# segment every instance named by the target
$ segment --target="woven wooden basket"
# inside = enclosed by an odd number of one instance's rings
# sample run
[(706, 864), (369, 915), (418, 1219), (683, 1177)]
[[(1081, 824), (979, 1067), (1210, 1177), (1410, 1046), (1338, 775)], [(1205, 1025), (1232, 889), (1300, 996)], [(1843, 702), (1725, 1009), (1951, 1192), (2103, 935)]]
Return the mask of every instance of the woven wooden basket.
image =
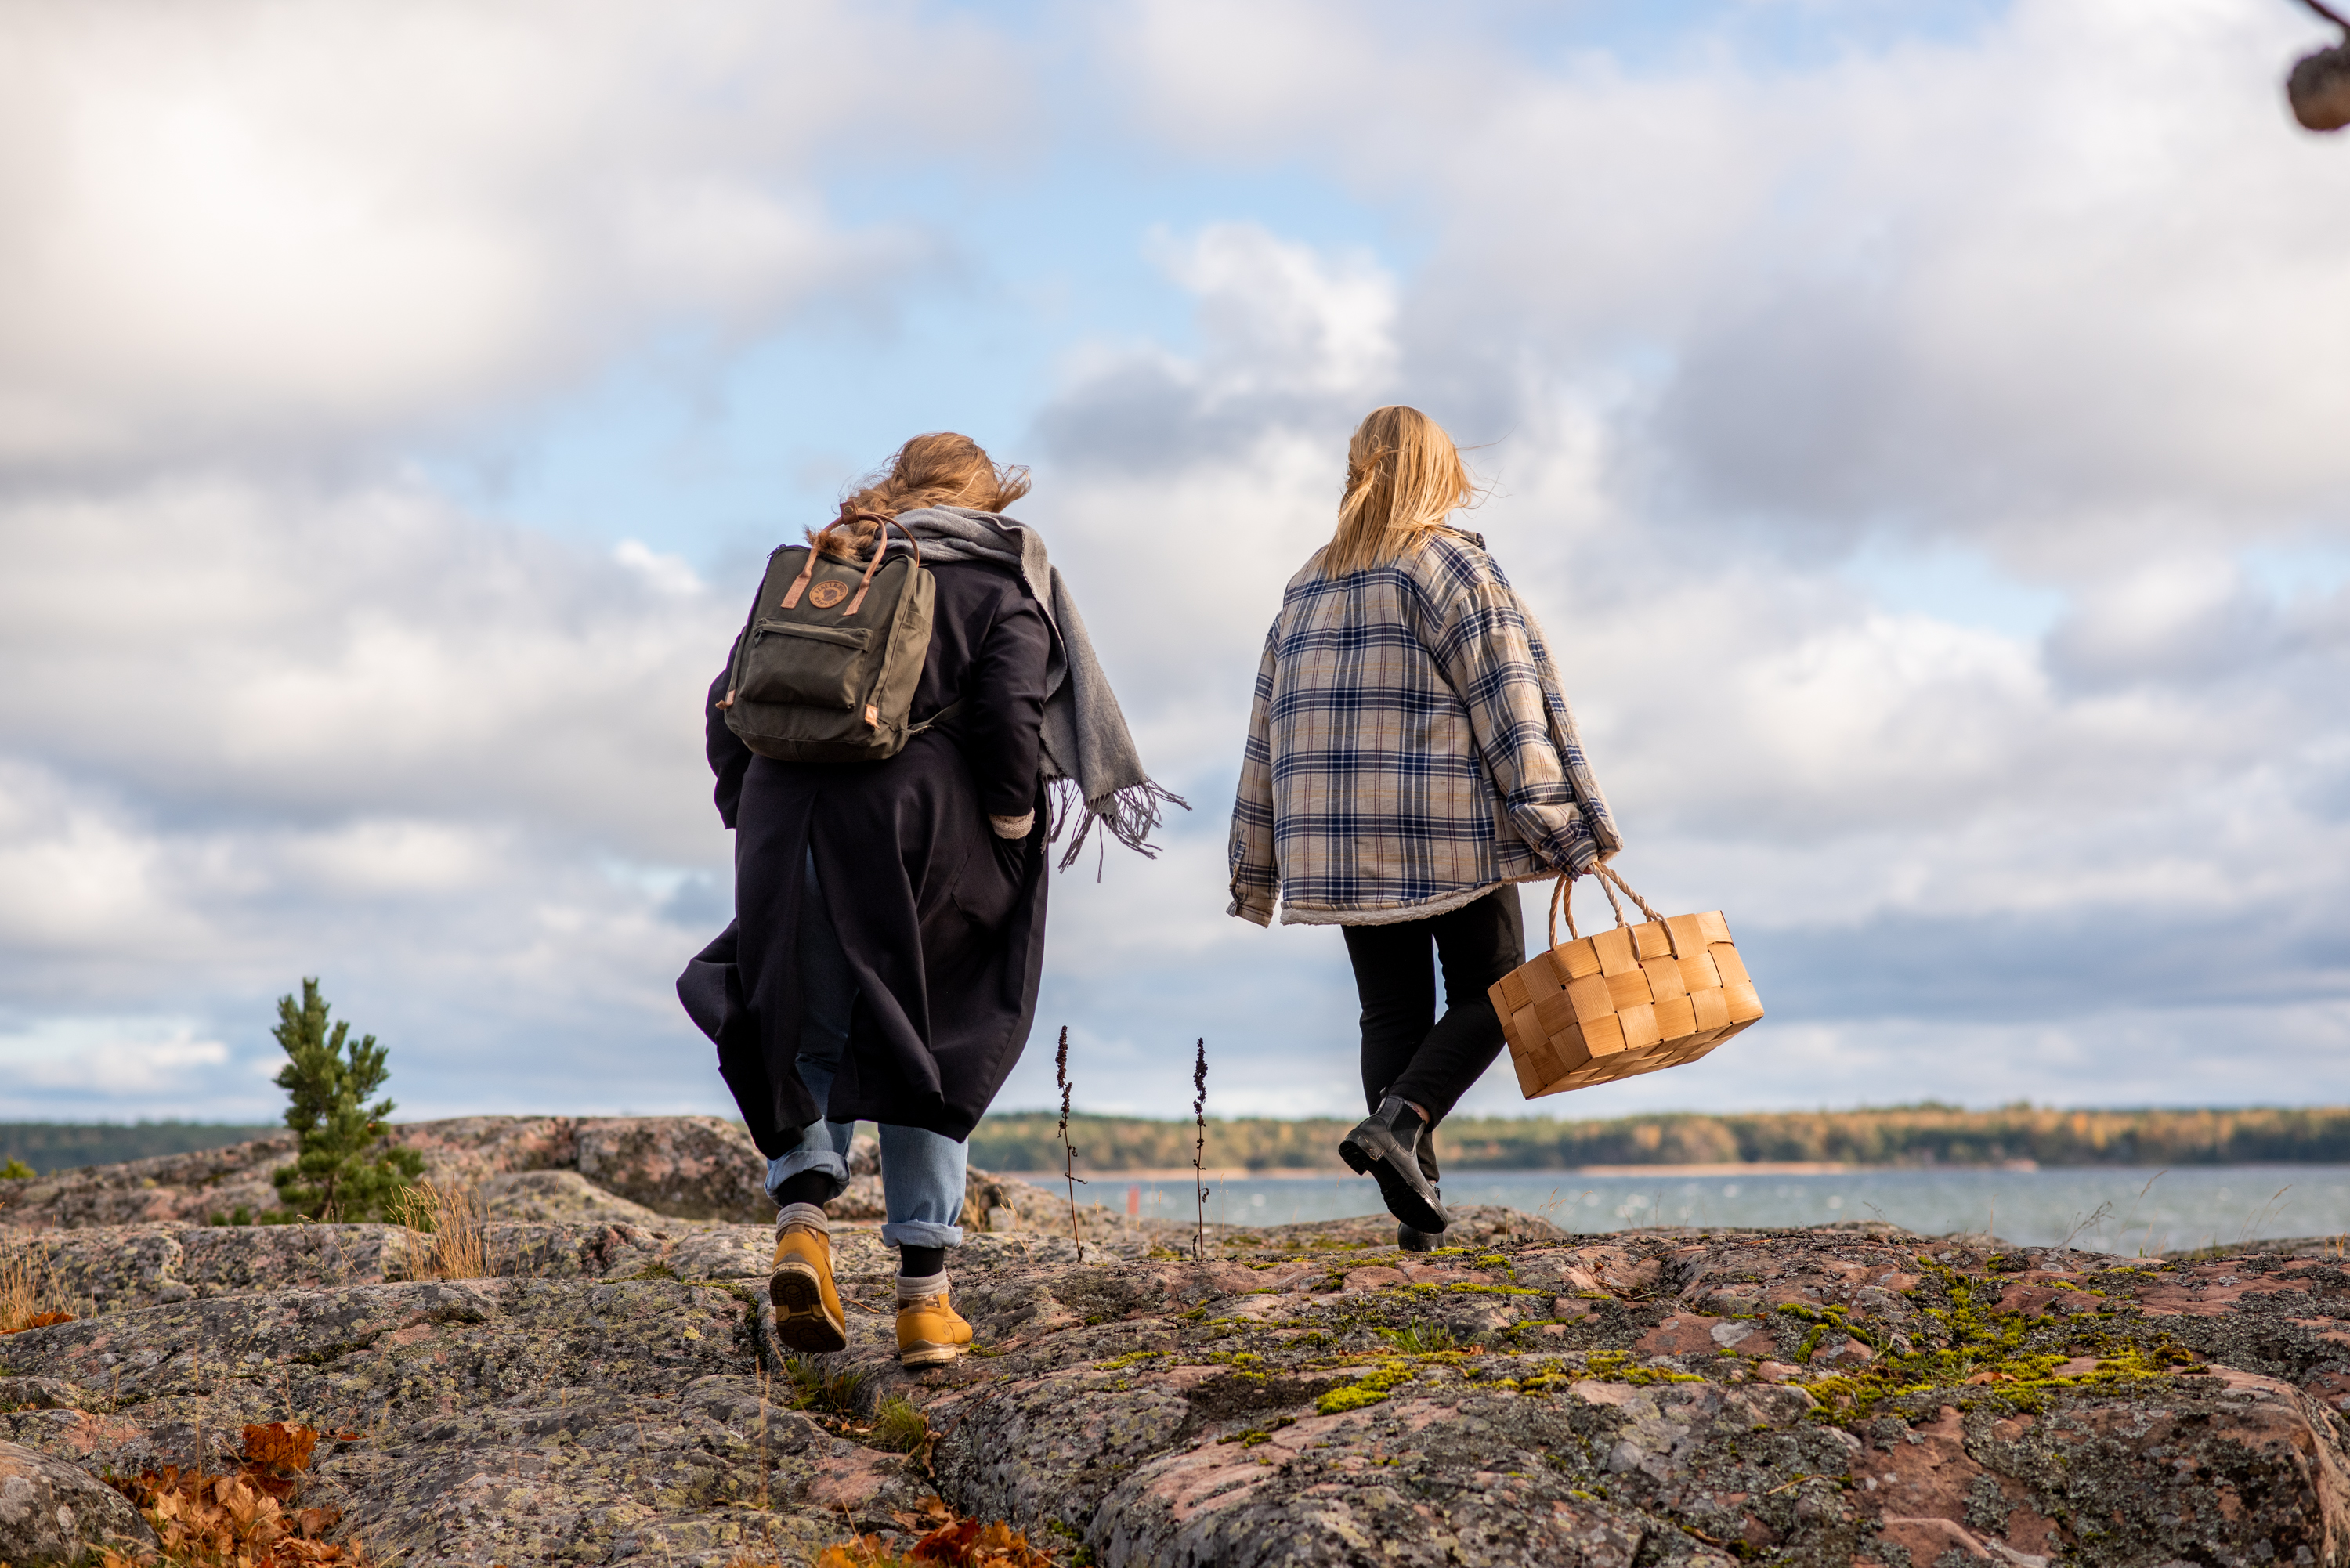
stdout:
[[(1720, 911), (1662, 918), (1611, 868), (1601, 865), (1595, 872), (1615, 912), (1616, 927), (1586, 938), (1576, 935), (1569, 902), (1570, 878), (1561, 877), (1553, 893), (1548, 948), (1492, 986), (1489, 992), (1502, 1018), (1523, 1092), (1528, 1099), (1692, 1062), (1763, 1016), (1762, 1005)], [(1648, 919), (1630, 925), (1615, 892), (1619, 887)], [(1558, 940), (1562, 916), (1570, 940)]]

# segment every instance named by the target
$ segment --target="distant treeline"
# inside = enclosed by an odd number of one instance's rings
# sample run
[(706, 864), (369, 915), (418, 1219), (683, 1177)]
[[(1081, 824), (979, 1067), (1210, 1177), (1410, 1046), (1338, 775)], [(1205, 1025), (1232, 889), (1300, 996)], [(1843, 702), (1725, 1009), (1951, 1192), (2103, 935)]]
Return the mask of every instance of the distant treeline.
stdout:
[[(1455, 1118), (1440, 1129), (1437, 1148), (1446, 1168), (1547, 1169), (1598, 1165), (1832, 1162), (1859, 1165), (1981, 1165), (2029, 1159), (2044, 1166), (2350, 1162), (2350, 1108), (2189, 1110), (2062, 1110), (2018, 1106), (1985, 1111), (1927, 1104), (1874, 1109), (1722, 1116), (1679, 1114), (1574, 1122), (1538, 1118)], [(0, 1166), (14, 1158), (40, 1173), (217, 1147), (281, 1133), (284, 1127), (162, 1121), (130, 1124), (0, 1123)], [(1213, 1168), (1341, 1170), (1335, 1149), (1350, 1119), (1210, 1118), (1204, 1159)], [(1191, 1161), (1193, 1126), (1189, 1122), (1077, 1115), (1070, 1127), (1083, 1172), (1180, 1168)], [(987, 1116), (969, 1141), (973, 1164), (1003, 1171), (1058, 1170), (1062, 1161), (1052, 1112)]]
[(42, 1175), (84, 1166), (108, 1164), (225, 1147), (285, 1132), (283, 1123), (252, 1126), (168, 1120), (130, 1124), (0, 1123), (0, 1167), (14, 1158)]
[[(1438, 1153), (1446, 1168), (1523, 1170), (1610, 1165), (1815, 1162), (1902, 1166), (1981, 1165), (2029, 1159), (2044, 1166), (2350, 1162), (2350, 1108), (2189, 1110), (2059, 1110), (2019, 1106), (1980, 1112), (1931, 1103), (1879, 1109), (1722, 1116), (1681, 1114), (1580, 1121), (1526, 1118), (1465, 1118), (1448, 1121), (1438, 1133)], [(1210, 1119), (1204, 1160), (1211, 1168), (1341, 1169), (1335, 1147), (1352, 1122), (1335, 1119)], [(1194, 1127), (1188, 1122), (1076, 1115), (1070, 1125), (1081, 1172), (1180, 1168), (1191, 1162)], [(969, 1140), (972, 1163), (1003, 1171), (1058, 1170), (1062, 1158), (1052, 1113), (989, 1115)]]

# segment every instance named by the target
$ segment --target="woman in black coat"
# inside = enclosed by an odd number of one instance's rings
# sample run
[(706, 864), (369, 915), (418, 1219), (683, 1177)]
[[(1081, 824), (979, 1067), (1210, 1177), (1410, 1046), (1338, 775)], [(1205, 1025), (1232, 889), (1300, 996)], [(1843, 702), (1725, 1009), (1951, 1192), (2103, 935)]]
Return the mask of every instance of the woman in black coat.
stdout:
[[(1033, 1021), (1042, 967), (1045, 911), (1046, 782), (1072, 775), (1088, 807), (1077, 843), (1097, 821), (1138, 848), (1163, 794), (1143, 776), (1073, 607), (1032, 530), (1000, 515), (1027, 487), (966, 437), (941, 433), (910, 441), (883, 472), (845, 502), (826, 549), (860, 562), (910, 532), (936, 584), (931, 638), (909, 720), (919, 727), (955, 703), (956, 711), (882, 763), (788, 763), (752, 753), (723, 722), (724, 671), (709, 692), (707, 743), (721, 817), (736, 834), (736, 920), (680, 978), (681, 997), (719, 1047), (721, 1068), (769, 1166), (768, 1189), (780, 1206), (773, 1293), (780, 1339), (807, 1352), (846, 1347), (822, 1205), (843, 1191), (854, 1122), (877, 1121), (889, 1220), (881, 1239), (900, 1250), (899, 1334), (901, 1360), (912, 1366), (952, 1361), (971, 1332), (947, 1301), (944, 1250), (961, 1243), (966, 1138), (1018, 1059)], [(1128, 765), (1102, 773), (1102, 741), (1111, 731)], [(876, 515), (897, 519), (885, 543)]]

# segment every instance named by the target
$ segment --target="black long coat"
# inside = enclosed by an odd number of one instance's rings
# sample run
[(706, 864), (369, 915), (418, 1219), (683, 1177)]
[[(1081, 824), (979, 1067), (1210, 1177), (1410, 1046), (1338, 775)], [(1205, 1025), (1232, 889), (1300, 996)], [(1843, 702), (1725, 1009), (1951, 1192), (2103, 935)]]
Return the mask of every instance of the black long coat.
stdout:
[[(819, 1116), (922, 1127), (960, 1140), (968, 1136), (1018, 1059), (1032, 1025), (1041, 973), (1046, 907), (1045, 829), (1039, 737), (1052, 628), (1017, 574), (984, 563), (936, 564), (932, 636), (910, 716), (919, 724), (960, 697), (962, 710), (883, 763), (791, 763), (754, 755), (732, 733), (715, 705), (727, 683), (722, 670), (706, 701), (708, 751), (721, 819), (736, 833), (736, 920), (692, 961), (678, 985), (688, 1012), (717, 1044), (721, 1068), (758, 1147), (772, 1158), (786, 1151)], [(796, 938), (810, 840), (827, 906), (860, 989), (848, 1050), (821, 1113), (795, 1071), (801, 1013)], [(1036, 826), (1023, 841), (996, 837), (985, 818), (1036, 811)]]

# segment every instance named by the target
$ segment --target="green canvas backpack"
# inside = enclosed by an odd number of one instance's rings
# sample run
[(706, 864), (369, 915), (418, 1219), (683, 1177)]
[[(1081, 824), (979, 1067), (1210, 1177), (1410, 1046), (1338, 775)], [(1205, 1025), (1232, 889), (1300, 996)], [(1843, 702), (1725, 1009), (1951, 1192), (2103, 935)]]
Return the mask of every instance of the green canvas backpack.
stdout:
[[(881, 524), (871, 561), (862, 566), (822, 556), (820, 545), (835, 530), (828, 526), (811, 545), (778, 547), (771, 556), (758, 594), (737, 644), (723, 709), (729, 729), (758, 755), (805, 762), (875, 762), (896, 755), (915, 734), (951, 714), (958, 702), (919, 727), (909, 724), (910, 704), (926, 660), (936, 587), (910, 532), (890, 518), (865, 512)], [(887, 556), (888, 528), (905, 534), (913, 554)]]

